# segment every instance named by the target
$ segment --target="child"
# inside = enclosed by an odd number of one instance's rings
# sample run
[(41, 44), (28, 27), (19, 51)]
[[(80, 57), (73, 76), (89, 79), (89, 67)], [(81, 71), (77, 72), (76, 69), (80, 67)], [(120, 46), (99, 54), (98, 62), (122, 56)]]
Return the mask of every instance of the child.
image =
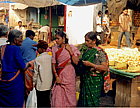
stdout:
[(33, 79), (34, 85), (36, 89), (37, 93), (37, 106), (40, 107), (50, 107), (50, 91), (52, 83), (52, 76), (53, 78), (52, 71), (51, 60), (51, 56), (49, 55), (48, 54), (46, 51), (48, 47), (48, 45), (46, 41), (40, 40), (39, 40), (37, 45), (32, 45), (34, 46), (38, 47), (37, 48), (38, 53), (40, 54), (35, 60), (34, 67), (35, 73)]

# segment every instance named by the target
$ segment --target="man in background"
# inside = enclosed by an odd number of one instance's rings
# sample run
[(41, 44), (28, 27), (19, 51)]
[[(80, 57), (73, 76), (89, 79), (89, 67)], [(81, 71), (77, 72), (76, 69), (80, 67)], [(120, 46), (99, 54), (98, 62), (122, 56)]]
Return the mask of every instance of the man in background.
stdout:
[(103, 18), (103, 29), (105, 34), (104, 39), (106, 45), (110, 42), (111, 36), (111, 30), (109, 26), (110, 23), (109, 12), (107, 9), (105, 12), (105, 14)]
[(98, 35), (99, 37), (100, 35), (101, 44), (102, 44), (106, 43), (104, 41), (104, 34), (102, 26), (102, 20), (101, 22), (102, 12), (100, 11), (99, 10), (98, 15), (96, 18), (96, 31)]
[(22, 35), (25, 36), (25, 31), (26, 31), (22, 24), (22, 21), (18, 21), (18, 26), (15, 26), (15, 29), (20, 31), (24, 34)]
[(7, 44), (6, 40), (7, 41), (8, 30), (7, 26), (4, 25), (0, 25), (0, 46), (3, 45)]
[[(2, 45), (6, 45), (7, 44), (7, 40), (8, 30), (7, 26), (3, 25), (0, 25), (0, 70), (1, 71), (2, 64), (1, 63), (1, 58), (2, 52), (1, 47)], [(1, 76), (1, 72), (0, 72), (0, 76)]]
[(30, 22), (27, 24), (27, 28), (28, 30), (32, 30), (33, 28), (32, 29), (34, 20), (33, 17)]
[(39, 40), (43, 40), (48, 42), (48, 37), (50, 33), (50, 29), (49, 25), (47, 25), (42, 27), (38, 30), (39, 34)]
[(125, 35), (126, 41), (128, 47), (131, 47), (130, 35), (129, 31), (130, 33), (130, 25), (131, 21), (132, 21), (130, 16), (128, 14), (128, 10), (129, 9), (125, 8), (124, 7), (123, 12), (119, 17), (119, 25), (120, 23), (119, 28), (120, 34), (118, 38), (118, 48), (121, 48), (121, 43), (123, 35)]
[(23, 40), (21, 47), (21, 50), (23, 58), (25, 63), (27, 63), (35, 59), (36, 57), (36, 55), (37, 47), (31, 46), (38, 43), (34, 41), (33, 40), (35, 36), (35, 32), (31, 30), (27, 30), (26, 33), (26, 38), (27, 39)]

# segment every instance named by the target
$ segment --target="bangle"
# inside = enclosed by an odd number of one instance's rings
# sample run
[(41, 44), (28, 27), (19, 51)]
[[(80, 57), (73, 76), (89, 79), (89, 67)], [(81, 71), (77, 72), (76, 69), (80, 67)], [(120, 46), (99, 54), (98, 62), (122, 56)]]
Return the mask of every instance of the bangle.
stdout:
[(53, 71), (54, 75), (57, 77), (58, 76), (56, 71)]
[(58, 72), (54, 71), (53, 71), (54, 74)]
[(97, 68), (95, 64), (94, 65), (95, 71), (96, 69)]
[(55, 78), (58, 78), (60, 76), (56, 75)]
[(74, 53), (72, 53), (71, 56), (74, 56)]

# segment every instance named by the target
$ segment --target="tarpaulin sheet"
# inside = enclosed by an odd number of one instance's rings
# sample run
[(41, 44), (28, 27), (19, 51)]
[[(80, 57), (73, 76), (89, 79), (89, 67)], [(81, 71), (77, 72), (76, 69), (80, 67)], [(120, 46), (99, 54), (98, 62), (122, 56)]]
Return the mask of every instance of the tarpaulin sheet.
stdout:
[(76, 5), (74, 6), (78, 5), (76, 6), (88, 5), (93, 4), (100, 3), (104, 0), (58, 0), (58, 1), (68, 5)]
[(14, 3), (16, 2), (8, 1), (0, 1), (0, 3)]
[(124, 76), (130, 78), (135, 78), (136, 76), (140, 76), (140, 73), (132, 73), (126, 72), (122, 70), (118, 70), (116, 69), (110, 68), (110, 72), (118, 75)]
[(0, 0), (0, 1), (8, 3), (9, 1), (9, 3), (12, 2), (21, 3), (29, 6), (30, 7), (44, 7), (58, 5), (62, 4), (71, 5), (79, 6), (88, 5), (100, 3), (106, 1), (104, 0)]

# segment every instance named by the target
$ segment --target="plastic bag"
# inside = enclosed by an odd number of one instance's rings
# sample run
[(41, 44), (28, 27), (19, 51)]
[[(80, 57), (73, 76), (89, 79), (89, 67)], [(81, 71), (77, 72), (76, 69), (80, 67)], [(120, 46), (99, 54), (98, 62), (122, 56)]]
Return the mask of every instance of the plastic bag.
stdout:
[(36, 91), (34, 87), (32, 91), (31, 90), (28, 96), (26, 104), (26, 108), (37, 108), (37, 100)]

